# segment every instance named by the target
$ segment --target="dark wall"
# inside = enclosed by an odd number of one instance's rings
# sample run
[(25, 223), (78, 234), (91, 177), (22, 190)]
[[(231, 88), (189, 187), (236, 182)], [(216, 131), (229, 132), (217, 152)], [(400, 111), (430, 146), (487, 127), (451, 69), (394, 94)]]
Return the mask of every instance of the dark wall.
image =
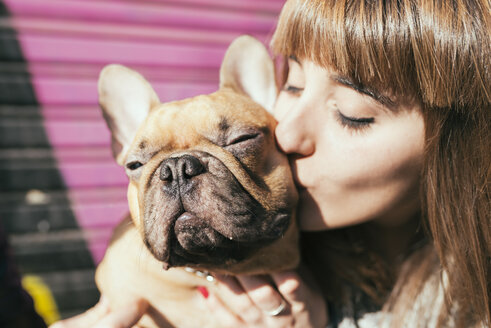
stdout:
[[(14, 261), (22, 275), (36, 275), (48, 286), (63, 317), (82, 312), (96, 302), (99, 296), (93, 280), (94, 270), (94, 263), (70, 206), (66, 187), (61, 176), (43, 125), (43, 118), (40, 112), (40, 106), (35, 95), (25, 60), (18, 42), (15, 30), (2, 24), (0, 28), (0, 223), (7, 234)], [(5, 22), (9, 14), (1, 1), (0, 4), (0, 19)], [(4, 283), (8, 276), (3, 276)]]

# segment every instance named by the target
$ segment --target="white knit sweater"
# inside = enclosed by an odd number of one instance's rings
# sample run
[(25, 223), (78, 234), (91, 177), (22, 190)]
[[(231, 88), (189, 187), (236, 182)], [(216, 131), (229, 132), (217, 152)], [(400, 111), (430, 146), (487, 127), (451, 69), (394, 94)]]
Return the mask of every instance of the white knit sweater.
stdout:
[[(391, 323), (391, 314), (380, 310), (373, 311), (373, 306), (367, 304), (367, 297), (361, 295), (361, 292), (355, 292), (354, 289), (349, 298), (351, 301), (344, 304), (340, 307), (334, 308), (331, 314), (331, 321), (327, 328), (389, 328), (394, 326)], [(417, 297), (411, 310), (405, 316), (402, 323), (404, 328), (436, 328), (439, 316), (444, 305), (444, 288), (446, 275), (443, 275), (443, 282), (439, 273), (435, 273), (428, 279), (421, 292)], [(456, 323), (452, 320), (452, 314), (457, 310), (457, 306), (453, 305), (451, 310), (450, 317), (443, 327), (454, 328)], [(475, 328), (484, 327), (484, 325), (474, 325)]]

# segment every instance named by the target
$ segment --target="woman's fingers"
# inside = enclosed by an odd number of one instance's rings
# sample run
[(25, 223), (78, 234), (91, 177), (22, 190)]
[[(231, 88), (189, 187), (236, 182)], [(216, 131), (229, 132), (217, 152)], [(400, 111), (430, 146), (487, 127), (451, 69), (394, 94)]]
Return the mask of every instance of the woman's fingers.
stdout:
[(278, 312), (277, 315), (284, 311), (288, 312), (288, 307), (281, 295), (272, 285), (272, 281), (264, 276), (254, 275), (256, 276), (238, 276), (237, 279), (252, 301), (260, 309), (265, 313), (273, 313)]
[(291, 304), (304, 300), (305, 300), (306, 287), (304, 283), (302, 285), (300, 276), (294, 271), (286, 271), (288, 272), (273, 273), (271, 276), (273, 280), (279, 291), (287, 301)]
[(216, 275), (217, 283), (209, 293), (202, 293), (210, 310), (219, 323), (227, 327), (294, 327), (298, 328), (317, 327), (325, 327), (327, 323), (326, 305), (322, 295), (309, 274), (300, 276), (297, 272), (283, 272), (265, 276), (261, 275), (249, 276), (228, 276)]
[(144, 300), (140, 299), (139, 300), (135, 300), (118, 309), (113, 311), (108, 314), (93, 327), (95, 328), (129, 328), (134, 326), (140, 319), (146, 311), (148, 307), (148, 303)]
[(254, 323), (261, 319), (262, 315), (260, 310), (251, 299), (243, 287), (235, 277), (222, 275), (217, 276), (218, 283), (217, 288), (221, 299), (224, 300), (228, 308), (239, 317), (244, 319), (249, 323)]
[(95, 306), (84, 313), (69, 319), (63, 320), (54, 324), (49, 328), (84, 328), (88, 327), (99, 328), (130, 328), (134, 326), (144, 314), (149, 304), (144, 299), (136, 299), (121, 308), (111, 311), (108, 304), (102, 296), (101, 299)]
[(213, 314), (214, 318), (219, 322), (221, 326), (234, 328), (247, 327), (243, 321), (224, 304), (222, 300), (215, 295), (215, 293), (209, 293), (206, 298), (206, 302), (207, 306)]
[(302, 277), (296, 272), (292, 271), (286, 271), (272, 274), (272, 278), (279, 291), (285, 299), (290, 305), (292, 313), (296, 319), (296, 322), (303, 323), (299, 327), (307, 326), (318, 327), (325, 327), (328, 321), (327, 311), (325, 301), (321, 293), (317, 292), (320, 290), (313, 279), (308, 272), (303, 272)]
[(56, 322), (48, 328), (79, 328), (92, 327), (106, 315), (110, 310), (108, 302), (102, 296), (99, 301), (96, 305), (85, 312), (81, 314), (74, 317)]
[[(272, 284), (271, 278), (266, 276), (218, 276), (216, 288), (212, 294), (215, 300), (215, 308), (209, 308), (216, 313), (217, 309), (222, 313), (223, 318), (218, 317), (221, 324), (224, 320), (232, 324), (226, 326), (233, 327), (290, 327), (293, 320), (290, 315), (289, 305), (281, 296)], [(234, 317), (236, 322), (231, 321), (230, 316)], [(210, 300), (207, 305), (210, 307)], [(283, 307), (278, 310), (279, 306)]]

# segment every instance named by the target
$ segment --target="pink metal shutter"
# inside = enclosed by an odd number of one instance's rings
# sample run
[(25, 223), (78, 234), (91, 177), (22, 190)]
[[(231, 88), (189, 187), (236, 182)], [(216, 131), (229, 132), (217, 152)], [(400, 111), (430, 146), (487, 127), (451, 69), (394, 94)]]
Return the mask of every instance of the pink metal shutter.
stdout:
[[(11, 166), (9, 175), (34, 176), (36, 181), (25, 181), (11, 188), (23, 198), (30, 188), (39, 189), (48, 201), (57, 203), (49, 209), (49, 214), (38, 227), (11, 229), (11, 237), (17, 254), (35, 253), (37, 249), (24, 245), (48, 238), (58, 238), (61, 243), (71, 238), (83, 238), (96, 265), (102, 257), (113, 227), (127, 211), (126, 196), (126, 177), (122, 169), (114, 163), (109, 148), (110, 137), (97, 106), (96, 80), (102, 67), (110, 63), (120, 63), (136, 69), (151, 81), (163, 102), (211, 92), (217, 89), (219, 65), (228, 44), (238, 35), (250, 34), (267, 43), (284, 0), (145, 0), (2, 0), (10, 16), (1, 20), (3, 30), (12, 29), (25, 63), (21, 64), (7, 54), (0, 64), (0, 76), (8, 71), (29, 79), (35, 101), (26, 105), (19, 99), (10, 104), (6, 96), (0, 106), (5, 124), (1, 125), (9, 131), (20, 125), (26, 132), (33, 123), (33, 131), (41, 127), (48, 143), (36, 143), (36, 136), (30, 139), (24, 135), (25, 144), (3, 143), (0, 155), (15, 159), (14, 163), (29, 163), (23, 171)], [(44, 269), (48, 281), (55, 281), (54, 273), (64, 269), (61, 265)], [(60, 184), (53, 183), (53, 179), (42, 179), (42, 171), (57, 171)], [(23, 204), (24, 217), (36, 215), (36, 205)], [(64, 226), (53, 221), (72, 215), (75, 226)], [(23, 216), (15, 215), (6, 226), (28, 227), (20, 223)], [(84, 268), (67, 266), (66, 276), (79, 274)], [(58, 305), (66, 315), (83, 309)], [(0, 211), (13, 212), (5, 201)], [(93, 270), (92, 266), (86, 275), (91, 277)], [(65, 277), (67, 286), (74, 282)], [(0, 190), (6, 195), (13, 190)], [(85, 308), (91, 304), (77, 304)], [(79, 227), (84, 233), (76, 232)]]

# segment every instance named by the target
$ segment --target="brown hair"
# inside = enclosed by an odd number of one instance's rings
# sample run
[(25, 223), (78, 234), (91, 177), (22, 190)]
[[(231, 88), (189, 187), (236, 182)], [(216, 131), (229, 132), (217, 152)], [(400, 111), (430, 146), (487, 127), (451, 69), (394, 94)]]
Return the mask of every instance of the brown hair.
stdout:
[[(381, 299), (380, 291), (389, 285), (392, 291), (385, 308), (395, 311), (396, 316), (402, 316), (416, 296), (408, 297), (415, 290), (419, 291), (428, 277), (441, 267), (448, 282), (445, 289), (447, 302), (446, 312), (441, 314), (441, 324), (451, 316), (458, 326), (468, 325), (471, 321), (490, 325), (491, 222), (490, 169), (491, 158), (490, 53), (491, 8), (488, 0), (409, 0), (405, 1), (307, 0), (288, 0), (283, 9), (272, 43), (273, 51), (277, 54), (311, 60), (323, 67), (332, 67), (356, 83), (389, 92), (397, 97), (409, 97), (419, 102), (424, 114), (426, 134), (426, 145), (421, 184), (422, 217), (431, 242), (407, 260), (398, 274), (395, 286), (389, 275), (376, 278), (378, 268), (358, 270), (353, 262), (342, 258), (341, 246), (344, 232), (332, 232), (327, 248), (338, 251), (338, 255), (329, 255), (344, 268), (335, 272), (346, 276), (375, 299)], [(458, 303), (458, 312), (450, 314), (454, 301)], [(346, 228), (352, 231), (359, 228)]]

